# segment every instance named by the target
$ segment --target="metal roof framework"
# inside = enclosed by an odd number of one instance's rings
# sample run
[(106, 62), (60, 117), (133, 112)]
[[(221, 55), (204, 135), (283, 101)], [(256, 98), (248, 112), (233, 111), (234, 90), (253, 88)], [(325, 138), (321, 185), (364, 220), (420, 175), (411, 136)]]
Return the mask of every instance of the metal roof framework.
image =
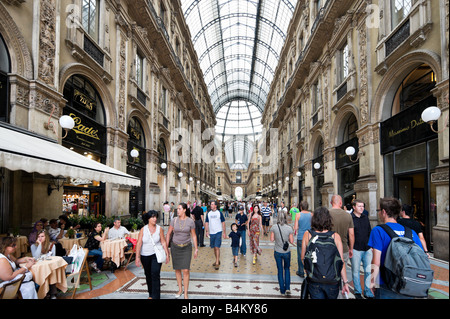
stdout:
[(193, 44), (199, 58), (199, 63), (204, 74), (204, 78), (217, 120), (216, 133), (225, 144), (225, 153), (231, 169), (235, 163), (239, 168), (247, 168), (253, 151), (253, 146), (262, 131), (261, 118), (282, 48), (284, 44), (288, 27), (298, 0), (181, 0), (182, 8), (186, 22), (189, 27)]

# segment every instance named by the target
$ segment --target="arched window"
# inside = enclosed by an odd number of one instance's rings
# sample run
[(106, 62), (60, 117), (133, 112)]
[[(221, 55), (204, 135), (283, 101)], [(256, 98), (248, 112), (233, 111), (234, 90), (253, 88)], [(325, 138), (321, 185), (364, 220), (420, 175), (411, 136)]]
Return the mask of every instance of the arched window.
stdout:
[(241, 172), (237, 172), (236, 175), (236, 183), (241, 183), (242, 181), (242, 174)]
[(11, 68), (10, 57), (5, 43), (0, 33), (0, 121), (7, 122), (9, 121), (9, 83), (8, 79), (7, 74), (11, 72)]
[(436, 77), (432, 69), (427, 64), (423, 64), (407, 75), (400, 85), (394, 99), (392, 109), (392, 116), (401, 112), (408, 108), (426, 100), (430, 99), (432, 103), (430, 105), (434, 103), (435, 99), (431, 91), (436, 85)]

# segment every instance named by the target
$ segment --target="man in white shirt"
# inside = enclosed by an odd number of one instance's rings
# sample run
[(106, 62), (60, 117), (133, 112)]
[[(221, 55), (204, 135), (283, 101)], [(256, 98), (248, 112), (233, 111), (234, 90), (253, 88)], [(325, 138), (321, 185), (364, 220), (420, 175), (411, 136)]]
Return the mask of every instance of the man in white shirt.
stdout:
[(225, 224), (225, 219), (222, 213), (217, 209), (217, 205), (216, 201), (211, 201), (210, 205), (211, 209), (206, 215), (205, 225), (206, 237), (210, 237), (210, 247), (214, 248), (214, 252), (216, 259), (215, 263), (213, 265), (217, 271), (220, 265), (220, 249), (222, 241), (222, 235), (224, 239), (226, 239)]
[(116, 217), (114, 220), (114, 225), (108, 232), (108, 239), (113, 240), (119, 238), (125, 238), (125, 234), (129, 234), (129, 232), (125, 227), (121, 226), (121, 222), (120, 218)]

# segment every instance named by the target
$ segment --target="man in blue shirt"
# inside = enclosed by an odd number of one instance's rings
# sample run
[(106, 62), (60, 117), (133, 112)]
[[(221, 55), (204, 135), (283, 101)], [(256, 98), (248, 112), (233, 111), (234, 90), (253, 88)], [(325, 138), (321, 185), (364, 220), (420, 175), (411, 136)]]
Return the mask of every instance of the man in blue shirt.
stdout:
[[(368, 245), (373, 248), (372, 266), (373, 268), (371, 287), (376, 299), (410, 299), (410, 297), (398, 294), (389, 289), (384, 282), (382, 276), (379, 276), (379, 269), (384, 263), (388, 247), (391, 241), (390, 237), (380, 226), (376, 226), (371, 232)], [(405, 236), (405, 227), (397, 223), (397, 218), (399, 217), (401, 209), (401, 204), (396, 198), (382, 198), (380, 200), (379, 219), (383, 225), (385, 224), (392, 228), (397, 235), (401, 237)], [(423, 248), (419, 238), (416, 232), (412, 230), (413, 240), (419, 247)], [(377, 282), (378, 286), (374, 286)]]

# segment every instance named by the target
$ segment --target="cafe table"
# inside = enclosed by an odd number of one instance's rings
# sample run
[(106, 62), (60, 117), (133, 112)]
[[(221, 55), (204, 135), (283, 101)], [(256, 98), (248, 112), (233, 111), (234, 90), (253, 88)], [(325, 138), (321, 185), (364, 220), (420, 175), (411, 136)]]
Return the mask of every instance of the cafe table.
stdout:
[(27, 253), (28, 251), (29, 244), (28, 243), (28, 238), (25, 236), (19, 236), (17, 237), (16, 238), (16, 249), (14, 253), (14, 256), (17, 258), (21, 258), (22, 254), (23, 253)]
[(122, 261), (125, 259), (124, 248), (128, 246), (125, 239), (115, 239), (113, 240), (106, 240), (101, 242), (100, 245), (103, 254), (103, 258), (111, 258), (112, 261), (119, 267), (120, 267)]
[(67, 286), (66, 275), (65, 270), (68, 264), (62, 257), (57, 256), (53, 256), (48, 259), (42, 260), (38, 260), (30, 269), (33, 276), (33, 281), (40, 286), (38, 292), (38, 298), (43, 299), (46, 295), (50, 288), (49, 286), (55, 284), (57, 288), (63, 292), (67, 292)]

